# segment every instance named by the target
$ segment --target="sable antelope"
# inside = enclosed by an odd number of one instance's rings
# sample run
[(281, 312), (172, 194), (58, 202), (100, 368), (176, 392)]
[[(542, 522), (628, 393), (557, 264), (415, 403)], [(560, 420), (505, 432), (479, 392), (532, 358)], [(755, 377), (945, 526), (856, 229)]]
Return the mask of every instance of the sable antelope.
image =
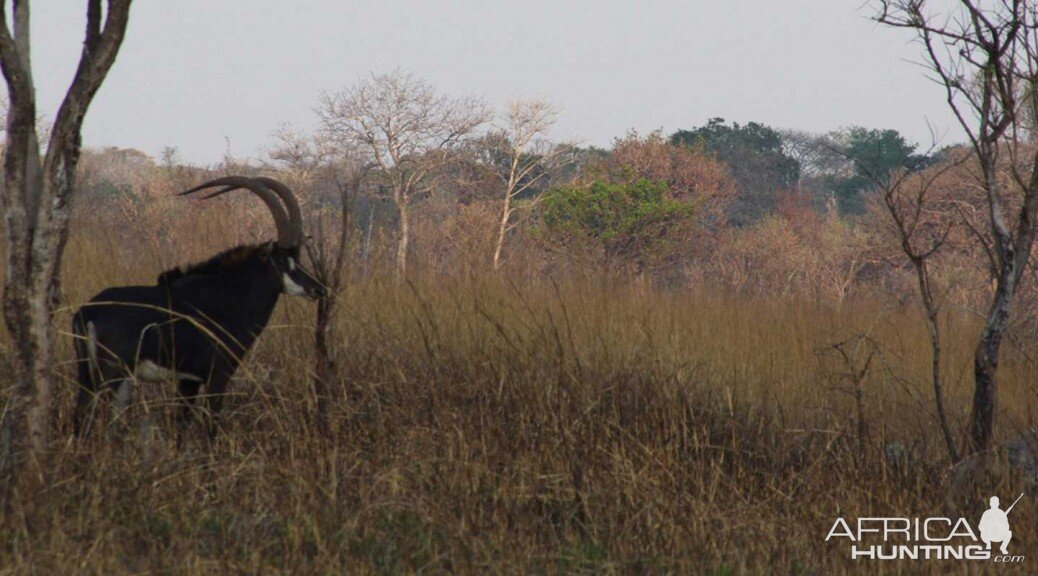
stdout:
[(211, 180), (180, 194), (187, 195), (217, 187), (221, 188), (203, 197), (209, 199), (241, 188), (252, 192), (266, 204), (274, 218), (278, 240), (231, 248), (203, 262), (162, 272), (153, 286), (126, 286), (104, 289), (76, 312), (72, 321), (78, 369), (79, 394), (73, 418), (75, 434), (83, 433), (85, 420), (99, 391), (108, 385), (124, 402), (130, 393), (133, 377), (145, 381), (176, 381), (184, 403), (180, 419), (186, 422), (203, 383), (209, 398), (211, 437), (217, 433), (217, 417), (228, 382), (259, 334), (264, 330), (281, 293), (313, 299), (325, 297), (324, 286), (300, 265), (299, 257), (303, 236), (300, 209), (289, 187), (271, 178), (230, 176)]

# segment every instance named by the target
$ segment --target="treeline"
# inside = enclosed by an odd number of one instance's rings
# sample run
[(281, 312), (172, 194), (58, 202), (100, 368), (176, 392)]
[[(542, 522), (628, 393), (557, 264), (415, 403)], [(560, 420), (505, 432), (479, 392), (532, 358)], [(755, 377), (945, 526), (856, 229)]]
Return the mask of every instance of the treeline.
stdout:
[[(273, 173), (297, 189), (323, 242), (338, 237), (332, 231), (346, 221), (351, 270), (362, 274), (385, 267), (405, 276), (409, 268), (439, 273), (487, 269), (528, 276), (604, 271), (634, 275), (670, 287), (707, 283), (735, 292), (804, 297), (835, 303), (854, 295), (905, 295), (915, 292), (915, 273), (899, 239), (883, 191), (896, 184), (894, 204), (919, 209), (913, 241), (938, 233), (944, 236), (931, 265), (932, 282), (950, 303), (967, 309), (990, 299), (992, 269), (984, 250), (983, 202), (971, 189), (974, 177), (968, 154), (958, 146), (923, 152), (895, 130), (854, 127), (821, 134), (713, 119), (703, 125), (666, 134), (628, 132), (606, 149), (548, 141), (558, 111), (541, 101), (518, 101), (496, 115), (478, 98), (447, 98), (413, 75), (397, 72), (373, 77), (319, 100), (320, 130), (310, 135), (283, 128), (275, 133), (265, 157), (251, 162), (228, 157), (209, 167), (186, 166), (171, 147), (156, 159), (137, 151), (111, 148), (83, 153), (81, 214), (93, 219), (105, 214), (117, 216), (125, 242), (160, 231), (167, 242), (192, 233), (190, 202), (173, 200), (172, 193), (214, 173)], [(232, 240), (265, 236), (263, 213), (248, 213)], [(922, 201), (912, 199), (911, 186), (937, 179)]]

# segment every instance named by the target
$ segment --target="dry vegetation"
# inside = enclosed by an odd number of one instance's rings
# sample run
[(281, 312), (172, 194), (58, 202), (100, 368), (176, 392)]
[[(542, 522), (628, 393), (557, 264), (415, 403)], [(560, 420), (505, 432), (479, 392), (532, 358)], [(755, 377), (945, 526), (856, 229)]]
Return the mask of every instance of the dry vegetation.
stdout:
[[(29, 70), (27, 3), (13, 3), (13, 39), (0, 9), (0, 55), (11, 98), (4, 148), (5, 328), (0, 329), (0, 574), (444, 573), (833, 574), (860, 571), (844, 541), (824, 542), (836, 518), (979, 518), (989, 496), (1027, 494), (1012, 511), (1013, 553), (1031, 555), (1005, 570), (1032, 574), (1038, 542), (1038, 393), (1038, 270), (1032, 262), (1038, 199), (1038, 31), (1030, 2), (962, 2), (957, 17), (932, 16), (921, 0), (877, 0), (876, 23), (917, 33), (930, 77), (939, 81), (971, 144), (921, 152), (895, 131), (850, 127), (823, 136), (717, 119), (671, 135), (627, 133), (608, 151), (548, 142), (557, 110), (540, 101), (515, 102), (488, 132), (492, 114), (480, 97), (445, 97), (411, 72), (377, 74), (319, 100), (317, 133), (302, 136), (285, 127), (260, 167), (226, 158), (215, 173), (274, 173), (300, 191), (313, 241), (309, 252), (336, 295), (321, 301), (316, 329), (312, 304), (285, 299), (233, 381), (229, 412), (215, 440), (198, 429), (173, 431), (174, 387), (136, 383), (133, 401), (82, 438), (71, 438), (72, 370), (70, 334), (61, 331), (56, 366), (50, 320), (67, 327), (71, 311), (107, 285), (149, 283), (166, 268), (269, 236), (265, 209), (241, 197), (203, 203), (173, 197), (209, 171), (178, 164), (174, 148), (164, 151), (161, 165), (136, 150), (87, 151), (78, 165), (81, 121), (121, 42), (129, 1), (100, 2), (89, 2), (83, 60), (39, 158), (35, 98)], [(868, 564), (883, 573), (984, 571), (985, 563)], [(51, 402), (55, 373), (65, 384)]]
[[(485, 267), (457, 265), (453, 274), (430, 265), (399, 285), (387, 269), (352, 265), (335, 322), (338, 370), (327, 438), (313, 431), (314, 397), (311, 385), (313, 305), (285, 300), (233, 384), (226, 430), (210, 447), (197, 434), (178, 448), (172, 436), (172, 387), (139, 387), (136, 402), (108, 431), (54, 450), (50, 489), (37, 501), (16, 503), (0, 527), (0, 573), (77, 574), (168, 573), (760, 573), (831, 574), (855, 570), (843, 545), (822, 542), (836, 516), (980, 515), (983, 494), (956, 491), (935, 423), (928, 377), (929, 349), (919, 311), (906, 299), (862, 297), (842, 301), (799, 294), (737, 295), (718, 286), (665, 290), (626, 274), (490, 274)], [(246, 200), (205, 206), (168, 199), (165, 192), (178, 186), (173, 177), (121, 225), (84, 205), (66, 255), (64, 327), (69, 309), (112, 282), (150, 282), (161, 268), (204, 256), (223, 246), (268, 235), (266, 215)], [(956, 430), (963, 430), (971, 393), (970, 362), (979, 320), (956, 309), (946, 314), (948, 401)], [(1034, 365), (1018, 352), (1004, 361), (999, 432), (1005, 437), (1035, 425)], [(55, 425), (67, 436), (74, 388), (67, 365)], [(1038, 525), (1036, 499), (1026, 497), (1013, 512), (1013, 526)], [(863, 380), (860, 405), (849, 370), (860, 369), (872, 345), (878, 350)], [(1038, 550), (1038, 531), (1020, 529), (1012, 544), (1016, 551)], [(960, 564), (890, 566), (891, 571), (961, 571)], [(1020, 486), (997, 473), (985, 489), (1008, 495)], [(415, 249), (440, 245), (417, 226)], [(831, 346), (845, 341), (851, 367)], [(436, 262), (436, 254), (417, 253), (415, 262)], [(61, 357), (72, 358), (67, 339)]]

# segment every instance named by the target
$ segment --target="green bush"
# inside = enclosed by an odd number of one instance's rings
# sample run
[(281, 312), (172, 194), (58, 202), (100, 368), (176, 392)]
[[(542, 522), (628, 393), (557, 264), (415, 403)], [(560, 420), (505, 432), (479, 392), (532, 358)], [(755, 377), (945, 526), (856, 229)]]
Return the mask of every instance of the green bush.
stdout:
[(666, 183), (639, 179), (626, 183), (612, 183), (597, 181), (588, 186), (574, 186), (551, 189), (545, 193), (540, 204), (541, 221), (545, 232), (566, 241), (579, 240), (602, 248), (608, 256), (632, 258), (642, 264), (647, 256), (658, 256), (671, 252), (664, 248), (675, 246), (693, 221), (694, 207), (691, 203), (671, 198)]

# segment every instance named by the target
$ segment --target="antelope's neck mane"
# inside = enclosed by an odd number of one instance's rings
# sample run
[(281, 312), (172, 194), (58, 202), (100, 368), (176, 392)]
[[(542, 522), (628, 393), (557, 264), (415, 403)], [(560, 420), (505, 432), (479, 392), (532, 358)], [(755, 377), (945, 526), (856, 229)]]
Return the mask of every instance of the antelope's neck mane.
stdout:
[(167, 285), (179, 279), (193, 275), (215, 275), (237, 270), (255, 259), (260, 249), (264, 247), (265, 243), (243, 245), (230, 248), (204, 261), (194, 264), (175, 267), (162, 272), (157, 279), (157, 285)]

